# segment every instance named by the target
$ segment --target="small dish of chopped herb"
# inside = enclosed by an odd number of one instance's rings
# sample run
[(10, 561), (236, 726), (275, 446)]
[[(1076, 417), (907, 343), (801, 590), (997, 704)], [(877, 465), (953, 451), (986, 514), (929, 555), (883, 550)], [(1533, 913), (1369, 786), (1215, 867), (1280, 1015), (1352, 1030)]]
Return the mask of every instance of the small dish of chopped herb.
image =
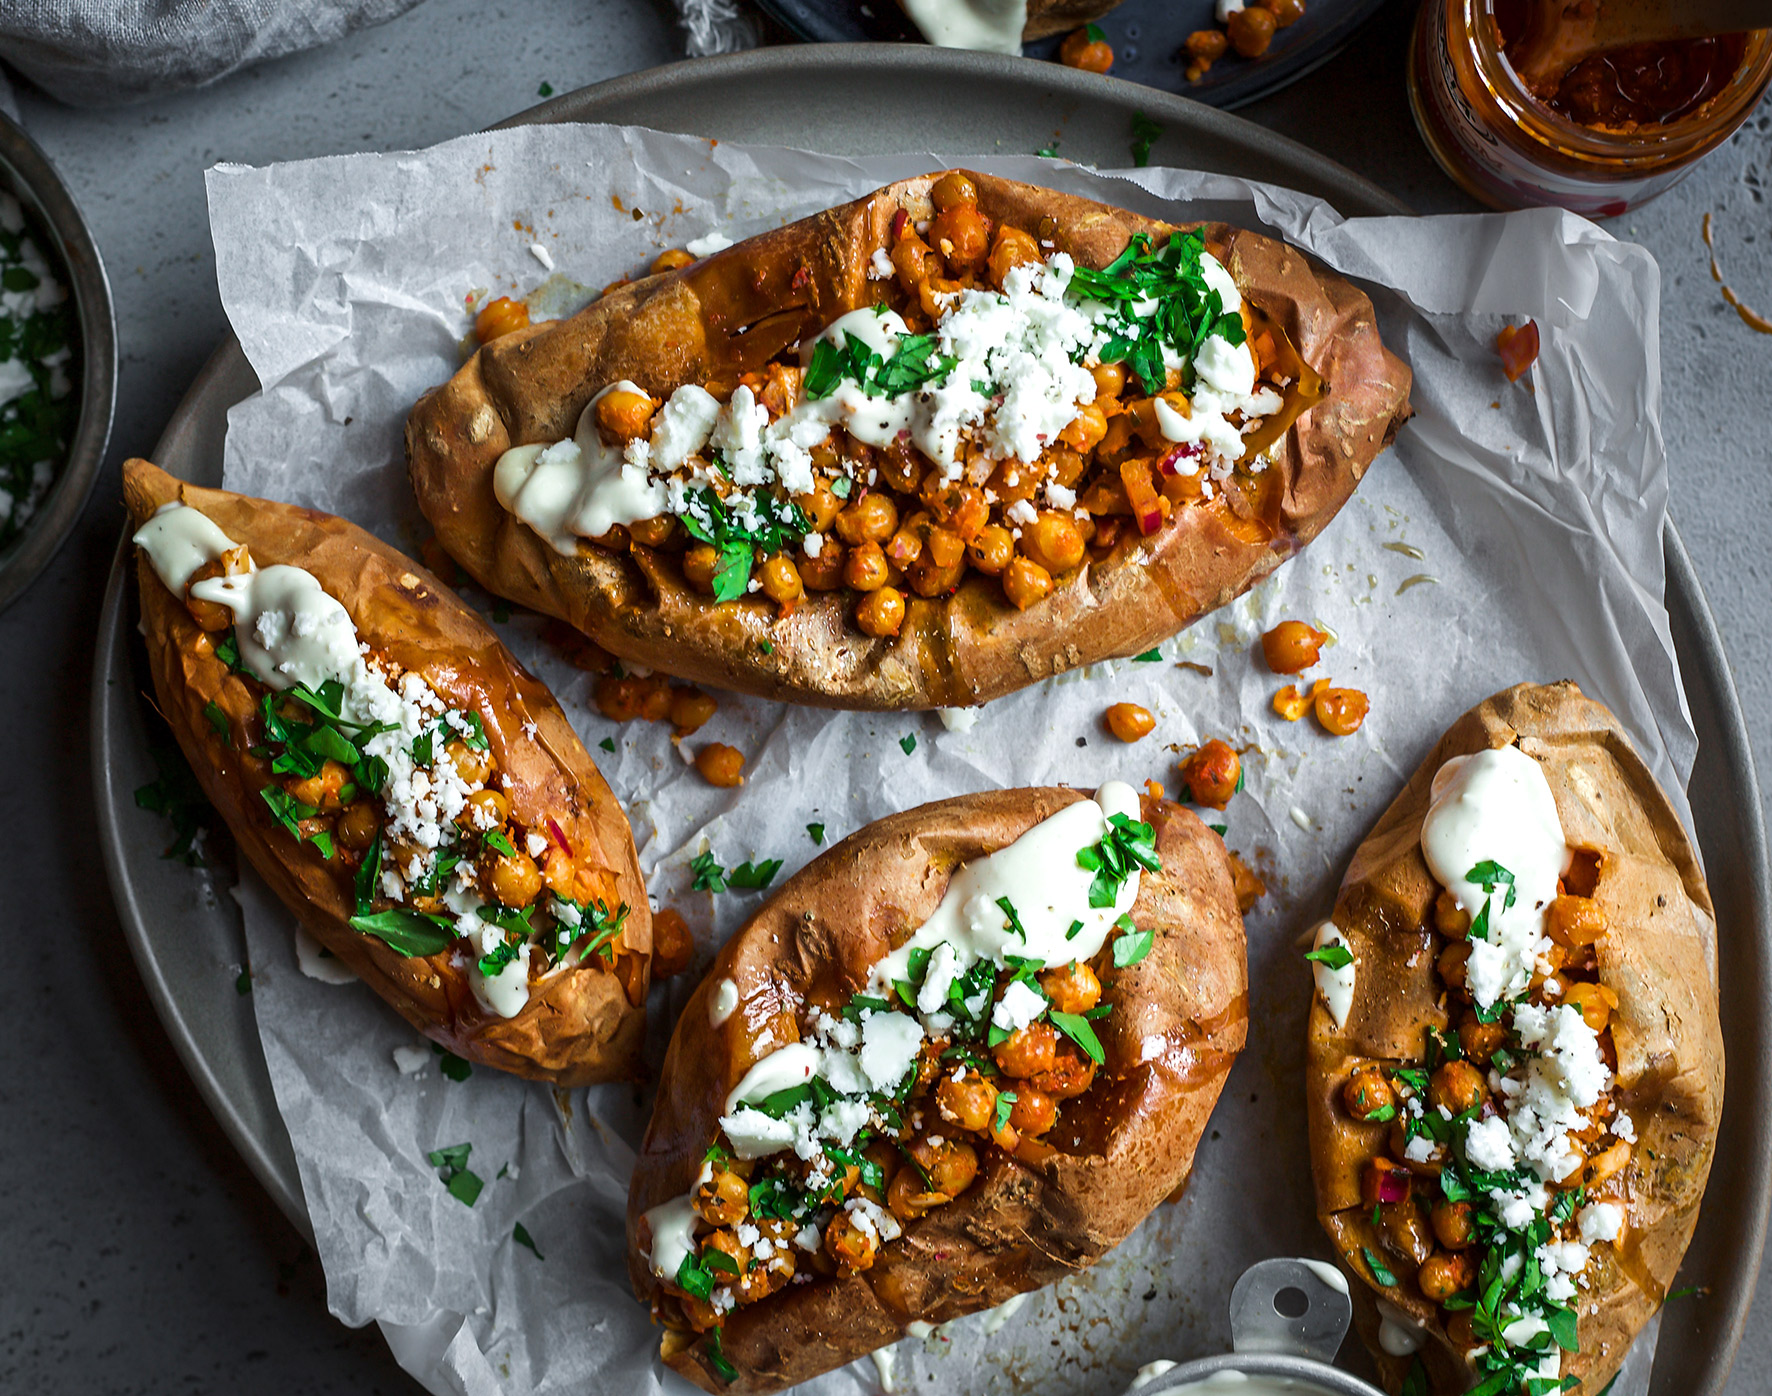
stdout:
[(8, 604), (43, 570), (77, 520), (92, 490), (108, 443), (116, 384), (115, 336), (109, 286), (92, 236), (61, 178), (44, 155), (16, 123), (0, 113), (0, 608)]

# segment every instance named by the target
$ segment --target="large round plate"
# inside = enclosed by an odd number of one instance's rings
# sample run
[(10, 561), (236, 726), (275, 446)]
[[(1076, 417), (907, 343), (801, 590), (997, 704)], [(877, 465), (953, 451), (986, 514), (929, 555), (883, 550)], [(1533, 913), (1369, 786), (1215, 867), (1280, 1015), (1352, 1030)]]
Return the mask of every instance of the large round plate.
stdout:
[[(810, 131), (826, 151), (859, 154), (919, 148), (957, 156), (983, 149), (1028, 150), (1059, 135), (1069, 156), (1106, 165), (1122, 163), (1130, 115), (1142, 108), (1165, 125), (1158, 162), (1241, 173), (1321, 195), (1350, 215), (1408, 211), (1375, 186), (1293, 142), (1197, 103), (1043, 64), (909, 46), (835, 46), (816, 49), (773, 49), (667, 66), (561, 96), (512, 120), (628, 122), (729, 140), (805, 144)], [(1682, 541), (1669, 527), (1667, 607), (1700, 745), (1689, 794), (1721, 929), (1722, 1025), (1729, 1052), (1727, 1103), (1707, 1202), (1685, 1268), (1708, 1288), (1709, 1298), (1663, 1326), (1654, 1391), (1660, 1396), (1720, 1396), (1750, 1308), (1772, 1193), (1772, 1135), (1757, 1124), (1772, 1108), (1772, 1048), (1761, 1005), (1772, 1001), (1772, 899), (1760, 798), (1741, 710), (1715, 625)], [(205, 1099), (270, 1194), (297, 1227), (310, 1232), (293, 1155), (274, 1101), (251, 1010), (232, 985), (245, 951), (238, 915), (225, 890), (162, 855), (166, 825), (134, 807), (133, 791), (156, 775), (142, 690), (148, 681), (136, 637), (133, 571), (120, 541), (96, 638), (91, 732), (101, 844), (123, 927), (158, 1014)], [(227, 408), (258, 388), (238, 345), (230, 337), (211, 357), (174, 414), (154, 453), (163, 468), (198, 483), (219, 484)]]
[[(1216, 63), (1199, 82), (1188, 83), (1181, 49), (1189, 33), (1215, 27), (1215, 0), (1127, 0), (1098, 22), (1115, 51), (1115, 76), (1167, 92), (1177, 92), (1224, 109), (1239, 107), (1286, 86), (1331, 58), (1384, 0), (1309, 0), (1304, 17), (1275, 36), (1268, 52), (1256, 61), (1230, 54)], [(761, 8), (799, 38), (819, 42), (924, 42), (895, 0), (757, 0)], [(1024, 45), (1025, 55), (1055, 61), (1062, 35)]]

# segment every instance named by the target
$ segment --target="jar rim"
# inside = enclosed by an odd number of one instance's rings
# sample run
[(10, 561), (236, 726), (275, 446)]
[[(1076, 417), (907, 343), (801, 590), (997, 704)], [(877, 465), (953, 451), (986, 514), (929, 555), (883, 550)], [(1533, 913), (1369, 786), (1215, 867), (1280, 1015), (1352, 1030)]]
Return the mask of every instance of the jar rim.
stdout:
[(1721, 142), (1747, 118), (1772, 82), (1772, 30), (1747, 30), (1747, 46), (1740, 64), (1722, 89), (1691, 112), (1670, 122), (1625, 132), (1587, 126), (1559, 113), (1526, 88), (1505, 56), (1493, 21), (1494, 0), (1458, 0), (1465, 12), (1464, 19), (1480, 79), (1516, 129), (1528, 139), (1568, 155), (1626, 166), (1695, 158)]

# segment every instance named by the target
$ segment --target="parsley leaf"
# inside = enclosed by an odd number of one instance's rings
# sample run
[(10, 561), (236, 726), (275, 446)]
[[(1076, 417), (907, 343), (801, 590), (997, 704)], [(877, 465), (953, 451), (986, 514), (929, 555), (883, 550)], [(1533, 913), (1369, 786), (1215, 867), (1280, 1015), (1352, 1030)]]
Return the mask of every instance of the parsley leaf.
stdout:
[(533, 1238), (521, 1222), (516, 1222), (513, 1231), (513, 1241), (531, 1250), (538, 1261), (545, 1261), (545, 1257), (539, 1250)]
[(782, 859), (767, 859), (755, 864), (747, 860), (731, 869), (727, 876), (729, 886), (734, 889), (756, 890), (768, 887), (783, 864)]
[(722, 1341), (722, 1327), (716, 1326), (712, 1331), (708, 1341), (707, 1354), (710, 1364), (723, 1382), (730, 1383), (736, 1380), (739, 1374), (737, 1370), (723, 1352)]
[(1304, 959), (1323, 964), (1327, 969), (1336, 970), (1344, 968), (1353, 963), (1354, 958), (1346, 946), (1339, 944), (1328, 944), (1305, 953)]
[(606, 736), (597, 745), (606, 752), (614, 753), (616, 749), (612, 738)]
[(1396, 1277), (1370, 1248), (1362, 1246), (1362, 1254), (1375, 1281), (1383, 1287), (1396, 1287), (1397, 1283)]
[(1154, 648), (1133, 657), (1133, 662), (1149, 663), (1161, 661), (1162, 657), (1160, 649)]
[(432, 1044), (432, 1052), (440, 1057), (439, 1068), (442, 1074), (451, 1081), (460, 1082), (469, 1079), (472, 1074), (472, 1067), (470, 1063), (438, 1044)]
[(695, 875), (691, 890), (721, 893), (727, 891), (726, 871), (717, 861), (710, 849), (698, 855), (689, 863)]
[(442, 917), (429, 915), (404, 908), (394, 908), (383, 911), (352, 916), (350, 923), (353, 928), (381, 940), (400, 955), (409, 958), (425, 958), (448, 950), (457, 938), (453, 923)]
[(810, 838), (818, 847), (824, 844), (825, 825), (821, 823), (808, 823), (805, 827)]
[(1141, 168), (1148, 166), (1151, 147), (1163, 133), (1165, 128), (1141, 111), (1136, 111), (1132, 121), (1131, 153), (1134, 165)]
[(1007, 1125), (1012, 1109), (1018, 1098), (1014, 1091), (1002, 1091), (997, 1095), (991, 1132), (1000, 1134)]
[(899, 745), (906, 755), (913, 754), (917, 746), (917, 736), (912, 733), (906, 735), (899, 740)]
[(1053, 1009), (1048, 1015), (1052, 1023), (1088, 1055), (1098, 1066), (1105, 1065), (1105, 1052), (1088, 1020), (1081, 1015), (1068, 1013)]
[(703, 487), (689, 492), (680, 518), (690, 535), (715, 547), (717, 556), (713, 585), (717, 602), (737, 600), (748, 592), (757, 553), (767, 556), (798, 542), (812, 530), (810, 521), (794, 501), (760, 490), (753, 495), (749, 512), (755, 519), (754, 525), (746, 525), (711, 488)]
[(1116, 968), (1128, 968), (1137, 964), (1147, 957), (1154, 943), (1154, 932), (1149, 930), (1136, 930), (1128, 929), (1126, 933), (1116, 938), (1113, 945), (1113, 962)]
[(1076, 856), (1078, 865), (1096, 874), (1090, 886), (1089, 905), (1096, 908), (1115, 905), (1121, 887), (1131, 876), (1135, 868), (1159, 872), (1162, 865), (1155, 852), (1153, 827), (1117, 813), (1109, 817), (1109, 829), (1102, 839), (1092, 846), (1079, 850)]
[(204, 708), (204, 715), (217, 735), (221, 737), (230, 750), (234, 745), (227, 716), (218, 703), (212, 700)]
[(1025, 942), (1027, 938), (1027, 934), (1012, 901), (1007, 895), (997, 899), (996, 904), (1003, 912), (1005, 916), (1005, 928)]
[(426, 1156), (428, 1162), (439, 1171), (439, 1179), (452, 1196), (469, 1207), (474, 1205), (484, 1186), (483, 1180), (466, 1167), (472, 1145), (464, 1143), (429, 1152)]
[(1511, 908), (1516, 902), (1517, 892), (1514, 873), (1492, 860), (1481, 861), (1467, 873), (1466, 880), (1481, 886), (1486, 893), (1493, 894), (1498, 887), (1505, 885), (1507, 889), (1504, 901), (1504, 910)]

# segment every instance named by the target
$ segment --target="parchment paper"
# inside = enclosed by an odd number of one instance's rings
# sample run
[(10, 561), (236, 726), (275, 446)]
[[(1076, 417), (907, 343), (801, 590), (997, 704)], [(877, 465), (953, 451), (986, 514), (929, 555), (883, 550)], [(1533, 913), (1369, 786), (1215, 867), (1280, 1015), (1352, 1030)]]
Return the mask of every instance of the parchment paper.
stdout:
[[(1565, 212), (1349, 221), (1311, 197), (1223, 176), (1168, 170), (1098, 172), (1031, 156), (971, 163), (1176, 220), (1211, 216), (1280, 233), (1368, 286), (1387, 341), (1414, 367), (1416, 418), (1319, 540), (1275, 577), (1162, 647), (1160, 661), (1107, 663), (990, 704), (970, 732), (948, 731), (933, 717), (834, 714), (721, 695), (719, 715), (678, 751), (662, 725), (611, 726), (590, 703), (590, 681), (542, 646), (535, 616), (498, 624), (511, 647), (551, 684), (588, 744), (628, 806), (653, 895), (691, 918), (701, 956), (691, 974), (654, 992), (651, 1061), (712, 949), (760, 903), (759, 893), (689, 893), (688, 859), (710, 847), (724, 864), (779, 856), (786, 876), (818, 853), (805, 825), (823, 823), (826, 845), (872, 819), (923, 801), (994, 786), (1172, 778), (1177, 752), (1210, 735), (1255, 745), (1226, 839), (1265, 875), (1271, 891), (1249, 918), (1252, 1031), (1186, 1189), (1103, 1264), (1004, 1313), (974, 1317), (810, 1385), (816, 1391), (1118, 1392), (1143, 1362), (1225, 1350), (1229, 1287), (1246, 1265), (1276, 1253), (1328, 1255), (1313, 1214), (1300, 1080), (1310, 979), (1295, 941), (1328, 907), (1350, 851), (1445, 725), (1478, 699), (1517, 680), (1571, 677), (1615, 709), (1680, 804), (1695, 748), (1662, 604), (1666, 469), (1659, 421), (1658, 270), (1648, 254)], [(225, 486), (343, 513), (409, 550), (424, 534), (404, 478), (400, 432), (409, 405), (456, 368), (476, 297), (512, 293), (559, 314), (657, 254), (715, 230), (738, 238), (947, 162), (925, 153), (854, 161), (601, 126), (545, 126), (468, 136), (424, 152), (212, 169), (208, 183), (221, 296), (265, 391), (230, 412)], [(366, 987), (324, 985), (297, 972), (286, 915), (260, 888), (243, 890), (260, 1035), (300, 1171), (335, 1314), (352, 1325), (378, 1320), (405, 1367), (436, 1393), (684, 1390), (658, 1373), (655, 1332), (625, 1281), (623, 1205), (646, 1100), (629, 1086), (559, 1094), (480, 1069), (460, 1084), (440, 1077), (436, 1057), (403, 1075), (394, 1050), (423, 1045)], [(1316, 618), (1338, 637), (1315, 672), (1370, 692), (1373, 711), (1358, 735), (1340, 740), (1273, 716), (1274, 678), (1250, 651), (1260, 632), (1283, 617)], [(1545, 348), (1527, 380), (1507, 384), (1492, 347), (1502, 323), (1536, 318)], [(750, 758), (741, 790), (713, 790), (686, 763), (709, 739), (735, 744)], [(465, 1142), (486, 1189), (470, 1209), (445, 1190), (425, 1153)], [(1132, 747), (1106, 736), (1100, 715), (1121, 699), (1157, 713), (1157, 733)], [(519, 1221), (545, 1260), (512, 1241)]]

